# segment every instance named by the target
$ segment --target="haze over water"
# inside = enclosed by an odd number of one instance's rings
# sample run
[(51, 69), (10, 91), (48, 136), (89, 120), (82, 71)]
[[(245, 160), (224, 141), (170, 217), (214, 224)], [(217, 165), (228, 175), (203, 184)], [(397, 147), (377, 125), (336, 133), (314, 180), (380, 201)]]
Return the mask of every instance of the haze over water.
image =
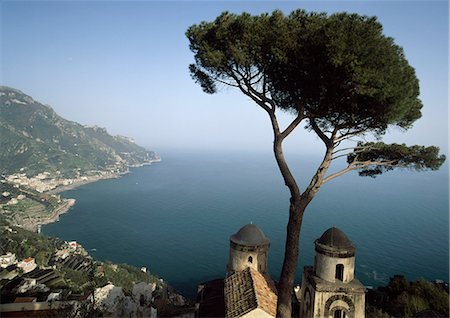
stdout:
[[(78, 240), (92, 254), (97, 259), (128, 263), (138, 266), (145, 266), (187, 296), (194, 297), (198, 282), (224, 277), (228, 258), (229, 236), (246, 224), (252, 222), (260, 227), (271, 241), (269, 256), (269, 271), (274, 279), (278, 279), (284, 253), (285, 231), (288, 213), (289, 195), (271, 154), (186, 152), (162, 153), (163, 162), (133, 170), (119, 179), (104, 180), (62, 193), (64, 197), (77, 199), (76, 205), (57, 222), (43, 227), (43, 233), (67, 240)], [(304, 219), (301, 236), (300, 262), (296, 282), (300, 280), (303, 266), (313, 264), (314, 242), (325, 230), (334, 225), (344, 231), (356, 246), (356, 276), (366, 285), (385, 285), (393, 274), (401, 274), (412, 280), (421, 277), (431, 280), (438, 279), (448, 280), (449, 266), (448, 163), (438, 172), (393, 171), (374, 179), (358, 177), (355, 171), (325, 184), (309, 206)], [(302, 189), (318, 163), (314, 158), (290, 156), (289, 161)]]

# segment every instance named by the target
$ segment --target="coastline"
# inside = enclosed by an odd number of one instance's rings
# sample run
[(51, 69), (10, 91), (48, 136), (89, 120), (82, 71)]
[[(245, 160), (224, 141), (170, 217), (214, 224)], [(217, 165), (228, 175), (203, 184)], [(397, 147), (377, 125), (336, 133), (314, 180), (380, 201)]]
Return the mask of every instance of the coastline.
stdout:
[(76, 181), (69, 185), (61, 186), (58, 187), (52, 190), (46, 192), (46, 194), (58, 194), (62, 192), (74, 189), (87, 184), (102, 180), (117, 178), (124, 174), (128, 173), (128, 171), (127, 171), (123, 173), (117, 173), (105, 175), (97, 176), (91, 176), (85, 177), (88, 179)]
[(33, 220), (28, 223), (23, 224), (23, 228), (35, 232), (39, 232), (39, 227), (43, 225), (48, 224), (55, 222), (59, 220), (59, 216), (69, 211), (72, 206), (75, 205), (76, 201), (75, 199), (65, 199), (64, 203), (53, 210), (52, 209), (51, 215), (47, 218), (43, 220)]
[(109, 172), (109, 173), (103, 175), (89, 176), (85, 176), (86, 179), (82, 180), (78, 180), (71, 184), (70, 185), (60, 186), (52, 190), (46, 192), (46, 194), (56, 194), (70, 190), (72, 190), (84, 185), (95, 182), (100, 180), (104, 180), (118, 178), (124, 175), (130, 173), (129, 168), (136, 168), (151, 165), (156, 162), (161, 162), (161, 157), (144, 163), (133, 165), (129, 165), (127, 170), (122, 172), (117, 173), (113, 173)]
[[(133, 165), (129, 165), (126, 171), (117, 173), (110, 173), (102, 175), (92, 176), (86, 176), (84, 180), (79, 180), (69, 185), (64, 186), (60, 186), (52, 190), (46, 192), (45, 194), (51, 195), (60, 193), (66, 191), (75, 189), (81, 186), (101, 180), (111, 179), (118, 178), (124, 175), (130, 173), (129, 168), (136, 168), (150, 165), (156, 162), (161, 162), (161, 158), (158, 158), (141, 164)], [(59, 220), (59, 216), (69, 211), (72, 206), (76, 204), (76, 200), (72, 198), (67, 198), (65, 202), (60, 206), (59, 206), (50, 213), (52, 213), (50, 217), (44, 220), (35, 220), (23, 226), (25, 228), (32, 231), (37, 232), (40, 226), (47, 224), (53, 223)]]

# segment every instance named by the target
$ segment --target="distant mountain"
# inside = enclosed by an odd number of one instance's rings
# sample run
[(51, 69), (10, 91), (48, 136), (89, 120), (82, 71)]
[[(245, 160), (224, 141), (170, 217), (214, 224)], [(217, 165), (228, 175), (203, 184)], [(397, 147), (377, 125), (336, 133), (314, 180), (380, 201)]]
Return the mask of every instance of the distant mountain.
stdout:
[(19, 90), (0, 85), (0, 173), (5, 175), (22, 172), (32, 176), (44, 171), (59, 173), (64, 176), (71, 177), (97, 171), (123, 172), (130, 166), (145, 164), (159, 159), (158, 155), (135, 144), (131, 138), (120, 136), (110, 136), (104, 128), (84, 126), (65, 119), (56, 114), (50, 106), (41, 104)]

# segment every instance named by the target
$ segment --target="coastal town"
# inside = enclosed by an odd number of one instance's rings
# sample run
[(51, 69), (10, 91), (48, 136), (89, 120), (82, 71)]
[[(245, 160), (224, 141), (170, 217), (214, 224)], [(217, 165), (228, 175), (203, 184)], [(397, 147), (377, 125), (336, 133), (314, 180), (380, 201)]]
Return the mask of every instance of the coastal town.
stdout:
[(156, 155), (151, 160), (138, 164), (130, 165), (123, 167), (123, 162), (119, 162), (115, 165), (108, 167), (104, 170), (98, 170), (83, 172), (77, 169), (73, 178), (64, 177), (64, 173), (57, 171), (53, 173), (46, 171), (41, 172), (33, 176), (28, 176), (23, 167), (16, 173), (0, 176), (0, 215), (10, 220), (13, 225), (21, 226), (27, 229), (39, 232), (42, 225), (54, 222), (58, 220), (60, 215), (68, 211), (75, 203), (75, 199), (64, 198), (58, 193), (83, 185), (100, 180), (105, 179), (117, 178), (124, 174), (128, 173), (130, 167), (137, 167), (150, 164), (161, 161), (160, 155)]
[[(2, 143), (10, 146), (2, 148), (0, 170), (0, 279), (1, 317), (30, 315), (39, 316), (66, 316), (83, 317), (89, 315), (156, 317), (158, 312), (168, 312), (181, 310), (188, 305), (185, 299), (164, 281), (155, 276), (144, 266), (140, 269), (129, 265), (95, 260), (74, 237), (72, 241), (66, 241), (41, 234), (41, 226), (56, 221), (75, 204), (75, 199), (65, 198), (61, 192), (103, 179), (117, 178), (129, 172), (130, 168), (151, 164), (161, 160), (160, 156), (135, 144), (131, 138), (109, 135), (105, 129), (94, 126), (85, 126), (62, 119), (48, 106), (39, 103), (20, 91), (2, 86), (0, 92), (2, 114), (8, 114), (0, 123), (8, 131), (2, 133)], [(26, 118), (32, 123), (19, 128), (17, 118)], [(54, 127), (55, 135), (49, 137), (46, 133), (49, 126)], [(16, 160), (23, 155), (25, 160)], [(32, 151), (32, 156), (26, 156)]]
[(0, 318), (31, 317), (322, 318), (450, 318), (449, 285), (449, 218), (448, 47), (449, 1), (374, 1), (97, 1), (3, 1), (0, 7), (1, 26), (0, 127)]
[(6, 176), (0, 181), (0, 215), (7, 220), (13, 225), (20, 226), (33, 231), (39, 231), (41, 225), (51, 223), (57, 221), (62, 213), (67, 212), (69, 208), (75, 204), (75, 199), (65, 199), (57, 193), (65, 187), (78, 185), (92, 181), (92, 178), (80, 177), (75, 179), (53, 178), (49, 172), (44, 172), (30, 178), (24, 173), (18, 173)]
[(146, 267), (137, 268), (129, 265), (94, 260), (78, 241), (66, 241), (41, 235), (41, 226), (59, 220), (60, 215), (68, 211), (75, 203), (75, 199), (61, 197), (61, 192), (89, 183), (104, 179), (116, 178), (129, 172), (129, 168), (150, 164), (161, 160), (160, 156), (155, 154), (151, 159), (140, 163), (127, 164), (121, 161), (102, 170), (94, 170), (83, 172), (78, 168), (72, 177), (67, 177), (67, 173), (44, 171), (28, 175), (26, 168), (21, 168), (15, 173), (0, 176), (0, 274), (1, 317), (5, 317), (28, 314), (42, 316), (48, 315), (69, 316), (103, 315), (145, 317), (157, 317), (158, 313), (164, 313), (192, 311), (191, 304), (163, 280), (149, 273)]
[(77, 176), (73, 178), (63, 178), (60, 171), (56, 171), (56, 176), (51, 174), (50, 172), (45, 171), (31, 177), (27, 176), (27, 174), (22, 172), (9, 175), (4, 177), (5, 182), (12, 184), (17, 187), (23, 186), (34, 190), (40, 193), (51, 191), (54, 193), (63, 191), (73, 187), (103, 179), (113, 178), (118, 176), (119, 174), (117, 169), (112, 169), (108, 171), (92, 171), (87, 174), (81, 175), (79, 171), (77, 171)]
[[(95, 261), (78, 241), (64, 241), (53, 238), (48, 238), (21, 228), (7, 225), (0, 225), (2, 255), (0, 255), (0, 270), (1, 316), (6, 317), (31, 314), (41, 316), (51, 315), (62, 316), (110, 315), (117, 316), (157, 317), (158, 310), (164, 312), (174, 307), (178, 310), (187, 310), (189, 305), (184, 297), (178, 294), (162, 280), (148, 273), (145, 267), (138, 269), (128, 265)], [(35, 249), (34, 257), (23, 257)]]

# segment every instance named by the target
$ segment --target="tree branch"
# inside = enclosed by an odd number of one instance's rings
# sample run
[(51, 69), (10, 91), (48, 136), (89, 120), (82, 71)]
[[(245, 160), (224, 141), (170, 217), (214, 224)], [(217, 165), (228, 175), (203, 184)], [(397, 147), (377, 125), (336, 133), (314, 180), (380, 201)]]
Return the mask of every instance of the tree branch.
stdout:
[(331, 160), (333, 160), (343, 157), (345, 157), (352, 153), (353, 152), (349, 152), (349, 153), (342, 154), (337, 156), (332, 157)]
[(219, 77), (212, 77), (214, 80), (222, 84), (229, 86), (235, 87), (239, 87), (238, 84), (233, 84), (229, 82), (227, 82), (218, 78)]
[(403, 165), (393, 164), (397, 161), (396, 160), (384, 161), (356, 161), (356, 160), (351, 163), (345, 168), (339, 171), (324, 178), (322, 183), (324, 184), (329, 181), (350, 171), (360, 169), (366, 167), (375, 165), (384, 166), (396, 167), (400, 167)]
[(348, 168), (343, 169), (340, 171), (330, 175), (324, 178), (322, 182), (324, 184), (329, 181), (348, 172), (354, 170), (358, 169), (351, 164), (350, 164), (346, 167)]
[(347, 150), (354, 149), (362, 149), (365, 147), (345, 147), (347, 148), (342, 148), (334, 151), (333, 154)]
[(303, 112), (302, 110), (301, 112), (299, 112), (297, 116), (281, 134), (281, 138), (283, 139), (287, 137), (301, 122), (304, 119)]
[(367, 127), (366, 129), (361, 129), (353, 131), (352, 132), (349, 128), (347, 131), (347, 132), (342, 134), (336, 138), (335, 138), (334, 142), (339, 142), (345, 139), (347, 139), (352, 136), (355, 136), (367, 131)]
[(308, 186), (302, 195), (302, 197), (309, 202), (315, 195), (324, 182), (323, 181), (324, 176), (328, 169), (331, 163), (331, 158), (333, 150), (333, 146), (328, 144), (326, 150), (324, 157), (321, 163), (317, 169)]
[(309, 118), (309, 119), (311, 126), (315, 132), (328, 148), (330, 145), (332, 141), (332, 140), (325, 135), (317, 124), (314, 118)]
[[(291, 200), (299, 200), (301, 193), (299, 188), (294, 177), (291, 172), (287, 164), (283, 153), (282, 146), (282, 140), (279, 133), (277, 134), (274, 125), (274, 143), (273, 148), (276, 161), (281, 173), (285, 183), (289, 190), (291, 195)], [(276, 117), (275, 120), (276, 123)], [(274, 121), (271, 122), (274, 123)]]
[(372, 147), (352, 147), (348, 148), (344, 148), (340, 150), (332, 152), (334, 153), (332, 154), (336, 154), (338, 152), (342, 151), (346, 149), (352, 149), (355, 151), (339, 155), (331, 158), (331, 160), (333, 160), (337, 159), (341, 157), (347, 156), (353, 153), (356, 154), (361, 153), (367, 150), (372, 148), (373, 149)]
[(262, 99), (258, 96), (252, 93), (249, 86), (244, 87), (241, 83), (241, 82), (234, 73), (230, 73), (230, 76), (234, 79), (242, 93), (249, 97), (269, 114), (273, 113), (271, 108), (266, 105)]

